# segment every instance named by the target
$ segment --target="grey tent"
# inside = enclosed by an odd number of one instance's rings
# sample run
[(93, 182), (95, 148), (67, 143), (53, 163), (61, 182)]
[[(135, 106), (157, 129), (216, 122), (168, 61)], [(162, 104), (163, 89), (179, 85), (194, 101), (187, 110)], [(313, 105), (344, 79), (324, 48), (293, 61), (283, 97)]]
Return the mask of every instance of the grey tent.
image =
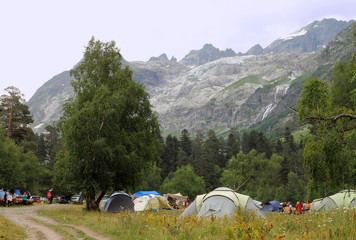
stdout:
[(356, 206), (356, 190), (344, 190), (333, 195), (323, 198), (321, 202), (316, 206), (315, 207), (315, 211), (328, 211), (333, 210), (339, 208), (339, 209), (344, 208), (351, 208), (355, 206)]
[(131, 196), (124, 192), (116, 192), (110, 195), (110, 196), (105, 203), (103, 210), (105, 212), (116, 212), (127, 211), (134, 212), (134, 204), (132, 200)]
[(215, 217), (234, 216), (240, 206), (242, 211), (247, 211), (245, 212), (253, 211), (258, 217), (265, 218), (265, 214), (261, 211), (261, 207), (257, 205), (251, 197), (246, 195), (240, 194), (228, 188), (222, 187), (216, 189), (209, 193), (197, 196), (196, 198), (191, 204), (180, 216), (181, 217), (197, 214), (197, 217), (209, 217), (213, 214)]
[(317, 206), (322, 202), (323, 198), (317, 198), (319, 199), (314, 199), (312, 203), (310, 203), (311, 207), (310, 205), (310, 210), (314, 210), (315, 211)]

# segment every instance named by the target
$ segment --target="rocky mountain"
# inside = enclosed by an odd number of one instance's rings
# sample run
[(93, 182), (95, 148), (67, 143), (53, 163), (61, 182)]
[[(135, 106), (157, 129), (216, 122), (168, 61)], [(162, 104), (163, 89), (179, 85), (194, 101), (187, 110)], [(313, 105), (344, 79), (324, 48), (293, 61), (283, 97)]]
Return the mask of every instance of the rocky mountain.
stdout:
[(269, 46), (264, 49), (263, 53), (272, 53), (291, 52), (298, 53), (313, 52), (317, 52), (323, 49), (329, 42), (333, 40), (336, 35), (343, 29), (350, 25), (354, 22), (353, 20), (349, 21), (339, 21), (335, 19), (324, 19), (320, 21), (315, 21), (308, 25), (295, 32), (288, 35), (280, 38), (271, 43)]
[(245, 55), (259, 55), (263, 54), (263, 49), (261, 45), (257, 44), (255, 45), (246, 52)]
[(202, 49), (198, 50), (192, 50), (179, 62), (187, 66), (192, 67), (198, 66), (221, 58), (227, 57), (231, 57), (236, 56), (236, 53), (231, 49), (230, 48), (223, 51), (222, 52), (219, 48), (215, 48), (212, 44), (205, 44)]
[[(165, 53), (147, 62), (124, 62), (133, 72), (133, 78), (144, 85), (146, 90), (150, 95), (154, 111), (158, 114), (161, 127), (167, 131), (180, 131), (185, 128), (192, 131), (215, 129), (217, 133), (227, 131), (232, 127), (246, 128), (252, 125), (261, 130), (269, 130), (282, 126), (293, 118), (286, 108), (280, 103), (280, 99), (293, 107), (301, 90), (302, 83), (310, 77), (315, 75), (325, 78), (330, 74), (333, 64), (341, 59), (351, 56), (354, 50), (352, 42), (352, 27), (350, 26), (342, 31), (319, 52), (311, 51), (299, 52), (290, 51), (272, 52), (261, 54), (261, 46), (255, 46), (250, 49), (249, 55), (237, 55), (231, 50), (221, 51), (210, 44), (205, 44), (201, 50), (193, 50), (178, 62), (173, 58), (169, 60)], [(73, 95), (68, 70), (54, 77), (43, 85), (28, 102), (30, 110), (33, 115), (35, 131), (39, 131), (46, 125), (58, 119), (61, 113), (61, 102)], [(316, 21), (305, 28), (307, 32), (310, 26), (314, 29), (318, 28), (330, 31), (329, 24), (324, 28), (324, 23), (330, 22), (322, 20), (323, 24), (313, 25)], [(294, 34), (294, 38), (302, 36)], [(300, 47), (305, 43), (300, 42)], [(333, 26), (334, 21), (330, 21)]]
[(167, 55), (164, 53), (162, 54), (158, 57), (152, 57), (148, 60), (151, 61), (169, 61)]

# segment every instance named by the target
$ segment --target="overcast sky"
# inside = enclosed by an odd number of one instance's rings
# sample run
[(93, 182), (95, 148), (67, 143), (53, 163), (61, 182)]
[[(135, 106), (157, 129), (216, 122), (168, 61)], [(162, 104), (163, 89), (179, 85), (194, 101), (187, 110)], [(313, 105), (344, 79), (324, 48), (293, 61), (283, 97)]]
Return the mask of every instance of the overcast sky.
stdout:
[(180, 61), (191, 49), (201, 49), (205, 43), (210, 43), (222, 50), (230, 47), (236, 52), (246, 52), (249, 48), (258, 43), (264, 48), (278, 38), (298, 30), (315, 20), (321, 20), (325, 18), (335, 18), (341, 20), (347, 20), (356, 19), (356, 0), (238, 0), (181, 0), (177, 1), (163, 0), (100, 0), (45, 0), (41, 1), (33, 0), (0, 0), (0, 94), (4, 93), (3, 89), (9, 86), (15, 86), (25, 95), (25, 99), (29, 100), (38, 88), (54, 76), (66, 70), (70, 70), (81, 58), (85, 47), (92, 36), (101, 41), (115, 41), (124, 58), (129, 61), (139, 60), (146, 61), (151, 57), (166, 53), (169, 57), (174, 56)]

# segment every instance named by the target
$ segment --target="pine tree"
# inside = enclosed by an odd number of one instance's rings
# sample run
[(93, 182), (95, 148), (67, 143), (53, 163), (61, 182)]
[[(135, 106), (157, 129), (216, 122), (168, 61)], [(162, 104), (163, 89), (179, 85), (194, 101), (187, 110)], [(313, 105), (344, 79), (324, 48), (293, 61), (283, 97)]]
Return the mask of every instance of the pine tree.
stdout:
[(6, 132), (6, 136), (14, 140), (19, 145), (24, 141), (33, 141), (34, 135), (28, 124), (34, 123), (27, 105), (25, 105), (25, 101), (19, 89), (13, 86), (9, 86), (4, 90), (8, 93), (0, 96), (0, 122), (2, 126)]
[(192, 165), (196, 174), (201, 177), (202, 176), (203, 176), (204, 171), (203, 167), (204, 167), (203, 159), (202, 155), (203, 151), (203, 136), (201, 132), (198, 132), (195, 138), (192, 143)]
[(168, 135), (165, 142), (164, 149), (162, 156), (162, 160), (161, 165), (162, 170), (161, 175), (163, 180), (167, 177), (170, 172), (175, 172), (178, 165), (179, 142), (179, 141), (176, 136)]
[(181, 133), (180, 140), (180, 145), (182, 150), (186, 153), (187, 157), (190, 157), (192, 153), (192, 141), (191, 141), (189, 132), (185, 129), (183, 129)]
[(203, 176), (206, 186), (206, 190), (211, 190), (218, 186), (219, 182), (220, 174), (221, 174), (219, 166), (220, 161), (224, 159), (223, 152), (223, 147), (222, 149), (219, 141), (216, 136), (214, 131), (210, 130), (208, 133), (208, 138), (205, 142), (203, 146), (203, 150), (202, 155), (204, 165), (203, 168)]
[[(232, 128), (231, 131), (231, 133), (229, 134), (226, 146), (226, 162), (231, 159), (231, 157), (236, 155), (236, 154), (240, 152), (240, 139), (239, 134), (236, 129), (237, 128)], [(225, 163), (225, 165), (224, 168), (226, 165)]]

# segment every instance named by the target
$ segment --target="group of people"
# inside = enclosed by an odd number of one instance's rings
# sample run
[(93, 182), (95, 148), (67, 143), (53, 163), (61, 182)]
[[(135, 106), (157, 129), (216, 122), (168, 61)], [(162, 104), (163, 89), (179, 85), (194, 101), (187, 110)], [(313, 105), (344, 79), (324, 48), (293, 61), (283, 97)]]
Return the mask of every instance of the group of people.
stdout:
[[(5, 208), (7, 204), (8, 207), (12, 207), (18, 195), (15, 193), (11, 194), (10, 191), (5, 191), (4, 198), (4, 202), (3, 204)], [(22, 203), (23, 205), (27, 205), (27, 201), (29, 198), (29, 194), (26, 193), (28, 192), (24, 192), (24, 194), (19, 196), (22, 196)]]
[(296, 205), (293, 212), (293, 207), (291, 203), (292, 202), (285, 202), (281, 203), (281, 212), (287, 213), (290, 214), (301, 214), (307, 212), (310, 208), (311, 206), (309, 201), (306, 202), (302, 201), (303, 202), (297, 201)]
[(5, 208), (7, 203), (8, 207), (12, 206), (13, 199), (16, 198), (15, 193), (14, 196), (9, 192), (7, 191), (5, 191), (4, 200), (4, 206)]

